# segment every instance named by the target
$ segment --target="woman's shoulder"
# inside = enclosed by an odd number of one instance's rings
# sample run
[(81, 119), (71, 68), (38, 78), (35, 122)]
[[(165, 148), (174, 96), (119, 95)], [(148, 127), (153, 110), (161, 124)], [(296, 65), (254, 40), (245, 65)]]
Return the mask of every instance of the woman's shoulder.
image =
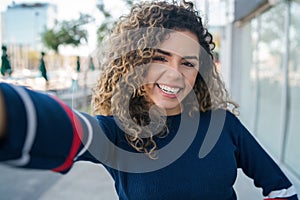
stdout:
[(110, 115), (96, 115), (95, 117), (98, 121), (98, 122), (102, 124), (103, 123), (114, 123), (114, 117)]
[(222, 128), (223, 132), (225, 132), (231, 135), (237, 137), (241, 137), (239, 136), (247, 134), (245, 135), (251, 134), (239, 117), (239, 114), (233, 111), (222, 109), (218, 109), (211, 112), (214, 113), (215, 117), (214, 117), (218, 123), (216, 124), (223, 124)]
[(233, 111), (226, 109), (218, 108), (220, 109), (215, 109), (206, 111), (204, 112), (200, 112), (200, 116), (206, 117), (210, 117), (212, 119), (216, 119), (220, 120), (221, 119), (225, 119), (230, 121), (234, 120), (238, 120), (238, 114), (237, 114)]
[(203, 111), (200, 115), (200, 119), (205, 119), (203, 120), (210, 124), (209, 126), (216, 127), (222, 127), (223, 132), (225, 130), (226, 130), (230, 132), (236, 132), (233, 130), (240, 129), (242, 126), (243, 128), (243, 125), (238, 117), (238, 114), (237, 114), (233, 111), (225, 109), (213, 109), (215, 110), (211, 110), (204, 112)]
[(99, 125), (104, 131), (105, 132), (113, 132), (120, 131), (119, 125), (118, 125), (116, 117), (108, 115), (109, 116), (105, 115), (96, 115), (95, 117), (97, 120)]

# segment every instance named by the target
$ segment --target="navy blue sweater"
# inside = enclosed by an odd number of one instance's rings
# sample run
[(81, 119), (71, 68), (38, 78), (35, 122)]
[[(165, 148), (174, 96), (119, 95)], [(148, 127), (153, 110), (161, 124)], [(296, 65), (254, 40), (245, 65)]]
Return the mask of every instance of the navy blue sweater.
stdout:
[(298, 200), (297, 196), (291, 183), (276, 164), (235, 116), (228, 111), (218, 110), (202, 113), (191, 117), (186, 113), (167, 117), (166, 122), (168, 129), (168, 133), (165, 137), (153, 136), (158, 146), (156, 159), (151, 159), (146, 155), (135, 151), (126, 141), (124, 132), (116, 117), (108, 116), (100, 116), (92, 117), (86, 114), (77, 112), (72, 110), (62, 102), (54, 97), (22, 88), (2, 83), (0, 87), (6, 104), (7, 126), (6, 137), (0, 142), (0, 161), (17, 167), (46, 169), (67, 174), (75, 161), (84, 160), (103, 164), (115, 181), (115, 187), (120, 199), (145, 200), (160, 199), (164, 200), (175, 199), (235, 200), (236, 196), (233, 186), (237, 175), (237, 169), (241, 168), (245, 174), (254, 180), (255, 186), (262, 188), (263, 194), (268, 199), (281, 199)]

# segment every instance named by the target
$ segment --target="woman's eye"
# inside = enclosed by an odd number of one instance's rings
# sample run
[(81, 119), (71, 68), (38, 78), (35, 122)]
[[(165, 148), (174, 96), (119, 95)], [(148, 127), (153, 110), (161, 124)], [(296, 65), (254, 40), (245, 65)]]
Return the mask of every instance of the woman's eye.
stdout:
[(166, 59), (164, 57), (160, 56), (157, 56), (153, 57), (154, 62), (155, 61), (166, 62)]
[(188, 67), (194, 67), (194, 64), (193, 64), (189, 62), (183, 62), (182, 64)]

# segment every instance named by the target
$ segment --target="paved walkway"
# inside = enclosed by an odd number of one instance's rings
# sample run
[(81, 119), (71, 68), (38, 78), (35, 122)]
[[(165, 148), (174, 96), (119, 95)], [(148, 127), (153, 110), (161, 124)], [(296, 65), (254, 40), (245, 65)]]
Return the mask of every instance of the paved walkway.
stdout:
[(114, 200), (118, 199), (114, 190), (113, 181), (105, 170), (103, 166), (94, 164), (87, 162), (80, 162), (75, 164), (72, 170), (67, 175), (63, 175), (48, 171), (16, 169), (2, 165), (0, 165), (0, 200)]
[[(67, 175), (62, 175), (48, 171), (32, 170), (14, 169), (0, 164), (0, 200), (118, 200), (117, 196), (114, 190), (113, 181), (105, 170), (103, 166), (94, 164), (87, 162), (80, 162), (75, 164), (72, 170)], [(244, 175), (239, 175), (235, 187), (238, 194), (238, 200), (256, 200), (263, 199), (260, 193), (261, 190), (253, 187), (253, 182), (249, 179), (244, 177)]]

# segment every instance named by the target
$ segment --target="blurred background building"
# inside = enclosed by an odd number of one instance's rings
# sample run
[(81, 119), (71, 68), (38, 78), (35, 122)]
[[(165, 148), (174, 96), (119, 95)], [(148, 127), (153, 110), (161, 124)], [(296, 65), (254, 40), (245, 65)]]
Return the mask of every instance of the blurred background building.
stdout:
[(6, 44), (27, 45), (40, 51), (43, 49), (41, 39), (41, 34), (45, 29), (53, 26), (56, 20), (57, 10), (55, 4), (45, 3), (22, 3), (18, 4), (14, 3), (8, 6), (6, 11), (2, 15), (2, 42)]
[(234, 3), (234, 16), (226, 26), (225, 38), (221, 44), (224, 47), (220, 53), (223, 72), (227, 85), (228, 84), (233, 97), (240, 105), (241, 118), (250, 130), (254, 133), (256, 137), (290, 177), (297, 187), (298, 195), (300, 191), (300, 151), (298, 147), (300, 139), (300, 71), (299, 61), (300, 53), (300, 40), (299, 36), (300, 32), (300, 0), (258, 0), (254, 1), (242, 0), (236, 0)]
[(56, 6), (52, 4), (48, 3), (13, 3), (8, 6), (6, 11), (2, 13), (1, 20), (2, 18), (1, 25), (2, 23), (1, 32), (1, 39), (2, 43), (6, 45), (8, 49), (11, 60), (11, 64), (15, 67), (20, 68), (34, 69), (38, 64), (39, 56), (41, 51), (46, 50), (41, 40), (41, 34), (48, 28), (53, 27), (56, 20), (57, 12)]
[[(66, 99), (71, 95), (63, 97), (70, 87), (76, 88), (78, 91), (79, 87), (74, 87), (74, 83), (79, 84), (84, 87), (88, 84), (95, 83), (96, 75), (87, 79), (87, 74), (76, 71), (76, 58), (80, 55), (74, 50), (79, 49), (75, 47), (67, 50), (72, 51), (72, 54), (65, 55), (58, 51), (55, 51), (46, 46), (42, 35), (49, 30), (55, 30), (56, 26), (59, 22), (57, 5), (55, 4), (43, 1), (26, 1), (17, 3), (11, 0), (1, 13), (0, 18), (1, 31), (0, 32), (0, 45), (6, 45), (8, 57), (12, 67), (13, 72), (11, 77), (2, 77), (2, 79), (16, 84), (25, 85), (38, 90), (50, 90), (58, 94), (69, 102), (73, 102)], [(41, 52), (45, 52), (45, 62), (49, 79), (49, 83), (46, 88), (45, 80), (41, 76), (39, 69), (41, 56)], [(92, 61), (89, 56), (84, 55), (80, 60), (82, 72), (88, 68)], [(79, 13), (74, 13), (75, 18)]]

